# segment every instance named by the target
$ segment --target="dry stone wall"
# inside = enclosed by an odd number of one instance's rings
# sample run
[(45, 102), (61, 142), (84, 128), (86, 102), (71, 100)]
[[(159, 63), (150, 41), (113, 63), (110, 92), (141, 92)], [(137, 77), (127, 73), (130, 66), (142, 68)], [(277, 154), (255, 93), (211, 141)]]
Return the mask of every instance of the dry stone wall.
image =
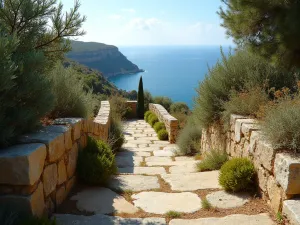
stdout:
[(164, 123), (169, 135), (169, 142), (171, 143), (175, 143), (176, 141), (177, 136), (178, 132), (178, 120), (169, 114), (167, 110), (162, 106), (158, 104), (154, 104), (150, 103), (149, 106), (149, 110), (155, 114), (156, 114), (159, 120), (159, 121)]
[(0, 205), (4, 205), (17, 211), (38, 216), (53, 212), (64, 200), (76, 182), (76, 168), (78, 152), (86, 146), (88, 134), (98, 139), (107, 140), (110, 126), (110, 106), (108, 101), (102, 101), (100, 110), (94, 121), (77, 118), (66, 118), (56, 119), (53, 125), (45, 127), (35, 132), (21, 136), (19, 140), (19, 144), (8, 148), (0, 150)]
[(258, 121), (241, 116), (235, 115), (231, 115), (230, 126), (230, 132), (224, 132), (216, 125), (204, 130), (203, 131), (201, 148), (203, 153), (210, 151), (211, 149), (224, 150), (228, 153), (230, 157), (246, 157), (252, 160), (255, 166), (257, 173), (257, 178), (259, 187), (263, 196), (268, 202), (275, 212), (282, 211), (284, 201), (300, 194), (300, 155), (281, 151), (276, 151), (266, 140), (261, 133)]

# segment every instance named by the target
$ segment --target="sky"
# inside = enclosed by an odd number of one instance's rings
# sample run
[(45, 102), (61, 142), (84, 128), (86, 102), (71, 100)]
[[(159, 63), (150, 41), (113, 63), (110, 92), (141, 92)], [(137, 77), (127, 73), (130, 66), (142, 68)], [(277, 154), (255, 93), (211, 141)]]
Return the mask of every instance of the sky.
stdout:
[[(221, 0), (81, 0), (80, 13), (88, 18), (83, 27), (87, 34), (77, 39), (83, 41), (92, 41), (121, 46), (128, 46), (141, 45), (143, 46), (152, 45), (156, 46), (161, 45), (232, 45), (232, 40), (227, 37), (225, 33), (225, 29), (220, 26), (221, 20), (216, 12), (218, 11), (221, 4)], [(61, 0), (65, 10), (69, 10), (74, 4), (74, 0)]]

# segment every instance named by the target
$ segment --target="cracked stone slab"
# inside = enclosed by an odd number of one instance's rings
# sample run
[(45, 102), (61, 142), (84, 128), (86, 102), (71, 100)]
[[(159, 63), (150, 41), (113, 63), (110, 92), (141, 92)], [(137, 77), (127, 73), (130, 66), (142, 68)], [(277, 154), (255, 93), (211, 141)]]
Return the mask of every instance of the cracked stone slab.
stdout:
[(179, 157), (175, 157), (175, 161), (197, 161), (193, 158), (195, 157), (180, 156)]
[(194, 173), (198, 172), (196, 164), (185, 164), (187, 165), (172, 166), (169, 168), (169, 172), (172, 174), (179, 174), (190, 173)]
[(147, 162), (171, 162), (174, 161), (170, 158), (172, 157), (162, 157), (152, 156), (150, 157), (146, 157), (145, 160)]
[(160, 187), (158, 180), (159, 179), (155, 176), (132, 175), (119, 175), (114, 177), (110, 180), (110, 181), (108, 185), (110, 189), (121, 191), (129, 190), (136, 191), (142, 191), (161, 188)]
[(121, 196), (114, 192), (109, 189), (100, 187), (96, 187), (94, 188), (90, 188), (78, 193), (70, 198), (73, 200), (77, 200), (76, 205), (77, 209), (83, 212), (89, 212), (97, 214), (107, 214), (116, 212), (120, 213), (124, 213), (133, 214), (139, 211), (136, 207), (127, 201)]
[(138, 152), (151, 152), (159, 149), (160, 148), (145, 147), (129, 147), (125, 148), (123, 147), (125, 146), (121, 147), (127, 151)]
[(165, 214), (169, 211), (174, 211), (186, 213), (192, 213), (197, 211), (201, 209), (201, 200), (197, 194), (188, 192), (176, 193), (152, 192), (143, 192), (141, 193), (132, 195), (133, 201), (135, 206), (140, 208), (149, 213), (161, 214)]
[(118, 167), (124, 167), (135, 166), (139, 166), (142, 161), (143, 161), (143, 157), (139, 156), (121, 156), (117, 155), (115, 159), (116, 159), (116, 163)]
[(137, 156), (146, 157), (151, 156), (151, 153), (149, 152), (137, 152), (123, 151), (124, 152), (119, 152), (118, 151), (117, 156), (124, 157), (124, 156), (127, 157)]
[(212, 217), (210, 218), (193, 219), (189, 220), (181, 219), (174, 219), (170, 221), (169, 225), (275, 225), (275, 224), (269, 216), (268, 214), (249, 215), (235, 214), (234, 215), (230, 215), (225, 217), (217, 218)]
[(143, 219), (139, 218), (127, 218), (115, 217), (98, 214), (90, 216), (75, 215), (65, 214), (56, 214), (52, 217), (55, 217), (58, 223), (58, 224), (69, 225), (167, 225), (165, 219), (161, 218), (147, 218)]
[(282, 211), (284, 215), (288, 218), (291, 223), (291, 224), (296, 225), (300, 225), (300, 199), (298, 198), (299, 199), (287, 200), (283, 201), (283, 207)]
[(153, 150), (153, 155), (159, 157), (175, 156), (176, 155), (174, 151), (168, 150), (155, 150), (154, 152)]
[(179, 174), (170, 174), (162, 175), (162, 177), (166, 182), (170, 184), (172, 190), (175, 191), (192, 191), (206, 189), (221, 189), (221, 186), (220, 186), (218, 181), (219, 171), (208, 171), (210, 172), (191, 173), (187, 173), (180, 176), (177, 175)]
[(195, 162), (189, 161), (168, 161), (170, 162), (163, 161), (160, 161), (156, 162), (146, 162), (146, 165), (149, 166), (184, 166), (191, 165), (195, 165), (197, 164), (196, 160)]
[(153, 175), (157, 175), (166, 174), (166, 172), (165, 168), (161, 167), (127, 167), (123, 168), (120, 168), (118, 169), (119, 173), (132, 174), (140, 174)]
[(235, 193), (235, 194), (224, 192), (226, 191), (218, 191), (207, 195), (206, 197), (207, 199), (214, 207), (227, 209), (228, 208), (233, 208), (242, 206), (248, 202), (249, 202), (250, 196), (248, 193)]

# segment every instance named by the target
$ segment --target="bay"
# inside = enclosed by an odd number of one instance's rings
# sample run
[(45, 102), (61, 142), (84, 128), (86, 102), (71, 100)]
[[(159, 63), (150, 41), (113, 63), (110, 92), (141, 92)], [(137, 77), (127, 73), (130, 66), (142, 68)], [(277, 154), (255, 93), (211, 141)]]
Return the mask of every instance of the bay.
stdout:
[[(208, 71), (208, 67), (214, 66), (221, 57), (220, 46), (127, 46), (125, 47), (119, 47), (120, 51), (131, 61), (139, 66), (140, 68), (145, 70), (145, 72), (141, 73), (125, 75), (121, 75), (109, 78), (118, 88), (129, 91), (132, 90), (137, 90), (140, 76), (143, 77), (144, 90), (150, 91), (153, 96), (165, 96), (169, 97), (174, 101), (186, 102), (192, 109), (193, 103), (193, 99), (197, 94), (196, 89), (204, 78)], [(223, 50), (226, 56), (231, 49), (227, 46), (222, 46)]]

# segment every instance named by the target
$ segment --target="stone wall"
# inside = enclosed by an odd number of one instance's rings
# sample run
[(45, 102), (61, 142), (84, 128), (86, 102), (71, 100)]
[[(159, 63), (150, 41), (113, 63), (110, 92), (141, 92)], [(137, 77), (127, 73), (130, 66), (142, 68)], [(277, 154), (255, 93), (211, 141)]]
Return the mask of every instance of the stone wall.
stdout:
[(169, 114), (166, 109), (162, 106), (158, 104), (154, 104), (150, 103), (149, 106), (149, 110), (155, 114), (156, 114), (159, 120), (160, 121), (164, 123), (169, 135), (169, 142), (171, 143), (175, 143), (176, 141), (177, 136), (178, 132), (178, 120)]
[(247, 157), (252, 160), (257, 171), (257, 178), (259, 187), (263, 197), (267, 200), (273, 210), (277, 212), (282, 210), (283, 202), (287, 199), (293, 198), (296, 195), (300, 194), (300, 155), (296, 155), (291, 153), (287, 153), (282, 151), (276, 151), (265, 139), (262, 135), (260, 128), (256, 120), (251, 119), (236, 115), (232, 115), (230, 122), (230, 131), (226, 133), (216, 126), (211, 126), (209, 129), (203, 130), (202, 141), (202, 152), (206, 152), (212, 149), (220, 150), (224, 150), (228, 153), (230, 157)]
[(76, 182), (76, 167), (78, 152), (86, 146), (88, 134), (98, 139), (107, 140), (110, 126), (110, 106), (108, 101), (102, 101), (100, 110), (94, 121), (74, 118), (68, 118), (56, 119), (53, 125), (44, 127), (36, 132), (21, 136), (19, 140), (19, 144), (8, 148), (0, 150), (0, 205), (4, 205), (17, 211), (32, 214), (38, 216), (53, 212), (57, 206), (62, 203)]

